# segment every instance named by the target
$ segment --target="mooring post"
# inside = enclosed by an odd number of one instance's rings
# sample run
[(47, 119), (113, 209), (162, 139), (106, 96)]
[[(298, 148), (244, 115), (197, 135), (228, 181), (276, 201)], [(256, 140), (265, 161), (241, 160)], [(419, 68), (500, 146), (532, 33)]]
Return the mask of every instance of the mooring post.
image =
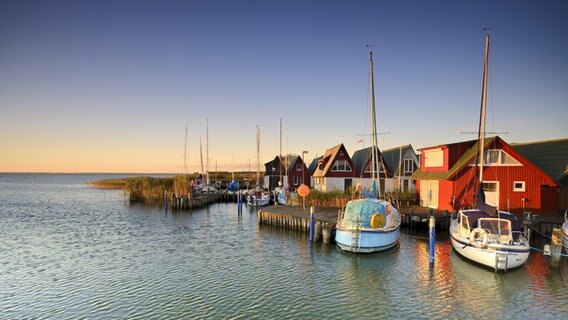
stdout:
[(168, 201), (167, 190), (164, 190), (164, 206), (167, 211), (168, 208)]
[(238, 216), (241, 216), (242, 212), (242, 204), (241, 191), (239, 190), (237, 194), (237, 208)]
[(554, 267), (558, 267), (560, 260), (561, 256), (562, 244), (563, 233), (561, 228), (553, 228), (552, 230), (551, 245), (552, 263), (550, 264)]
[(432, 215), (429, 218), (429, 261), (431, 265), (434, 263), (435, 251), (435, 217), (436, 216)]
[(312, 205), (310, 208), (310, 234), (309, 232), (310, 241), (314, 241), (314, 237), (315, 221), (315, 209)]

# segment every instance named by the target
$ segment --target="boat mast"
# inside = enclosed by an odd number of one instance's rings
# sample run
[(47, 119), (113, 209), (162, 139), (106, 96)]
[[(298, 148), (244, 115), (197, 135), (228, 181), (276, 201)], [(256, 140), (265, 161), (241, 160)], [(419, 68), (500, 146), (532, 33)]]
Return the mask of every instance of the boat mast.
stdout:
[(210, 185), (209, 168), (209, 154), (208, 135), (208, 118), (206, 118), (206, 186), (208, 186)]
[(200, 135), (200, 150), (201, 166), (201, 171), (202, 175), (204, 172), (203, 159), (202, 144), (202, 140)]
[(279, 161), (280, 169), (279, 167), (280, 177), (280, 183), (279, 187), (283, 187), (283, 176), (282, 169), (281, 167), (283, 166), (282, 159), (282, 118), (280, 118), (280, 144), (279, 157)]
[[(372, 183), (376, 183), (376, 177), (380, 175), (376, 172), (377, 168), (378, 155), (377, 148), (377, 135), (376, 124), (375, 101), (374, 83), (373, 66), (373, 54), (371, 45), (367, 45), (370, 50), (370, 59), (369, 63), (370, 73), (370, 97), (371, 119), (371, 127), (372, 149), (371, 148), (372, 156), (372, 163), (371, 161), (372, 169), (371, 168), (372, 176)], [(377, 193), (380, 194), (380, 177), (378, 178), (379, 182), (377, 185)]]
[(260, 158), (259, 154), (260, 150), (260, 128), (257, 124), (257, 135), (256, 133), (257, 141), (257, 191), (260, 192)]
[(186, 181), (188, 172), (187, 163), (187, 136), (188, 128), (187, 124), (185, 130), (184, 149), (184, 156), (183, 171), (183, 175), (184, 181)]
[(489, 42), (490, 38), (489, 34), (488, 29), (486, 29), (485, 46), (485, 55), (483, 75), (482, 89), (481, 104), (481, 109), (479, 123), (478, 141), (479, 145), (478, 155), (479, 167), (479, 183), (482, 184), (483, 182), (484, 143), (485, 137), (486, 108), (487, 92), (487, 79), (489, 56)]

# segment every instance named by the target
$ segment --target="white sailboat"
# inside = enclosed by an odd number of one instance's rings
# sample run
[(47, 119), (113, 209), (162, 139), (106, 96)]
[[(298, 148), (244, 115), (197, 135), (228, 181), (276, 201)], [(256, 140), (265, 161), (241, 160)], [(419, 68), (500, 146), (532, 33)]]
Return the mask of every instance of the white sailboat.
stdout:
[[(281, 168), (280, 169), (280, 178), (277, 187), (273, 190), (274, 196), (274, 203), (277, 204), (286, 205), (286, 194), (284, 185), (284, 179), (288, 180), (287, 173), (287, 155), (284, 159), (284, 166), (286, 174), (283, 176)], [(279, 160), (281, 163), (283, 158), (282, 153), (282, 118), (280, 118), (280, 149)], [(279, 164), (282, 166), (282, 163)]]
[(206, 118), (206, 182), (204, 187), (201, 192), (208, 193), (216, 193), (219, 191), (210, 183), (209, 166), (209, 149), (208, 128), (208, 118)]
[(477, 209), (460, 210), (455, 218), (451, 220), (449, 231), (452, 244), (455, 251), (464, 257), (479, 264), (502, 271), (518, 267), (525, 263), (528, 258), (530, 251), (529, 243), (523, 236), (521, 230), (521, 224), (513, 214), (504, 211), (500, 211), (493, 207), (486, 204), (482, 185), (483, 179), (486, 98), (487, 88), (487, 77), (489, 53), (489, 33), (486, 33), (485, 56), (482, 91), (480, 121), (479, 125), (478, 158), (479, 178), (477, 195)]
[(369, 197), (349, 201), (346, 205), (345, 209), (340, 213), (337, 220), (335, 241), (341, 250), (352, 252), (358, 252), (367, 253), (386, 250), (393, 247), (398, 244), (400, 236), (400, 229), (401, 219), (400, 214), (396, 208), (388, 201), (376, 198), (377, 192), (377, 184), (376, 180), (378, 176), (377, 167), (378, 156), (375, 105), (373, 66), (373, 55), (371, 49), (369, 62), (371, 95), (370, 95), (372, 150), (371, 162), (372, 182), (372, 186), (370, 191), (365, 194)]
[(270, 203), (271, 198), (270, 195), (264, 192), (261, 187), (260, 170), (260, 129), (257, 125), (257, 182), (255, 192), (249, 194), (247, 198), (247, 205), (255, 207), (266, 206)]
[(203, 158), (202, 146), (201, 135), (199, 140), (200, 152), (200, 158), (201, 170), (198, 174), (196, 178), (196, 181), (194, 187), (194, 191), (197, 192), (201, 192), (205, 186), (203, 180), (203, 171), (204, 173)]

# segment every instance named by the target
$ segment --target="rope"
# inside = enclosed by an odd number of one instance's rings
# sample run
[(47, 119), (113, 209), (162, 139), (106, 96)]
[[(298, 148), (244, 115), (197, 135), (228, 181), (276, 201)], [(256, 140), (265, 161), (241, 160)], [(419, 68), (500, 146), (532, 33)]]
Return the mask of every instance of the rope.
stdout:
[[(531, 247), (529, 248), (532, 250), (539, 251), (539, 252), (543, 252), (545, 251), (537, 248)], [(562, 254), (561, 252), (560, 256), (563, 257), (568, 257), (568, 254)]]
[(551, 237), (543, 233), (536, 229), (531, 225), (529, 225), (529, 228), (533, 230), (537, 233), (546, 238), (551, 239)]

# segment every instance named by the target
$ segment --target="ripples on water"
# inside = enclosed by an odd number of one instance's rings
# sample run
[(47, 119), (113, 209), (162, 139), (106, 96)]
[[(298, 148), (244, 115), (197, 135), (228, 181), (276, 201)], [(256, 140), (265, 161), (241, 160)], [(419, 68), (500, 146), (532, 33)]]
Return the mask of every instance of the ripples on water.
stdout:
[(38, 318), (63, 319), (69, 318), (190, 319), (279, 319), (332, 318), (375, 319), (384, 318), (475, 319), (520, 318), (560, 319), (568, 317), (568, 265), (564, 259), (558, 268), (550, 268), (548, 260), (534, 251), (527, 264), (519, 269), (501, 274), (472, 265), (455, 254), (446, 241), (437, 245), (435, 266), (430, 268), (428, 262), (428, 245), (425, 234), (407, 231), (402, 237), (399, 248), (376, 254), (360, 255), (341, 253), (334, 245), (310, 244), (305, 234), (257, 225), (255, 214), (245, 208), (242, 218), (237, 218), (235, 204), (217, 204), (206, 209), (180, 213), (127, 204), (120, 191), (91, 189), (84, 182), (102, 178), (83, 175), (0, 175), (0, 319)]

